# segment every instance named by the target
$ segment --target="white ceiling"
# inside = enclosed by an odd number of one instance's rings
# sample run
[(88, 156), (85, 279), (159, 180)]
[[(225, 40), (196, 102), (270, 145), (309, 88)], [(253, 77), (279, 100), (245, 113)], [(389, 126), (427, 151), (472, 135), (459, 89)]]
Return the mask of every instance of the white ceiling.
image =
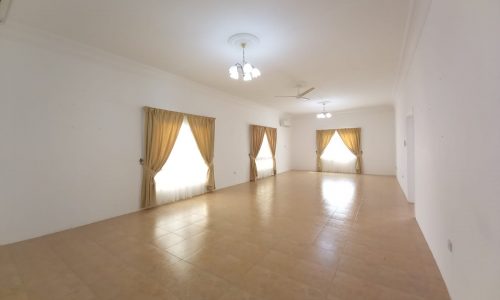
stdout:
[[(188, 78), (207, 85), (289, 113), (318, 112), (322, 107), (316, 102), (330, 100), (326, 108), (332, 111), (393, 103), (391, 94), (396, 78), (403, 41), (406, 21), (411, 0), (252, 0), (246, 1), (224, 0), (196, 1), (180, 0), (14, 0), (7, 20), (33, 26)], [(241, 59), (241, 52), (227, 44), (228, 36), (242, 32), (252, 33), (260, 38), (260, 45), (247, 51), (247, 59), (261, 70), (262, 75), (259, 79), (249, 82), (234, 81), (228, 78), (227, 68)], [(305, 102), (294, 99), (276, 99), (274, 95), (294, 94), (296, 83), (303, 83), (306, 87), (313, 86), (317, 89), (310, 94), (312, 101)]]

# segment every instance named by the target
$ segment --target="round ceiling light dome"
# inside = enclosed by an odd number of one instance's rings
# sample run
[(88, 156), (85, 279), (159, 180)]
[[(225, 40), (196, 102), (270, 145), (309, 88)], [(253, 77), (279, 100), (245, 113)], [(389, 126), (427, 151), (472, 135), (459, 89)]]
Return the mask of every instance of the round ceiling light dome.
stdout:
[(240, 49), (242, 44), (245, 44), (245, 48), (247, 49), (252, 48), (256, 46), (260, 43), (260, 41), (258, 37), (252, 34), (248, 33), (238, 33), (229, 37), (228, 41), (228, 45), (229, 44), (239, 49)]

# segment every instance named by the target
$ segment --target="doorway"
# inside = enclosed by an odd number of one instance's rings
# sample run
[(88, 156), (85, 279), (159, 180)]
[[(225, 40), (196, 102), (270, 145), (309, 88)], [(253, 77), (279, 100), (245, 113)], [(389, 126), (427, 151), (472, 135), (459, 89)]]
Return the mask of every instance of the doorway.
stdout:
[(405, 143), (406, 147), (407, 173), (407, 200), (412, 203), (416, 202), (415, 201), (415, 146), (414, 139), (415, 141), (414, 132), (414, 115), (410, 115), (406, 117), (406, 138)]

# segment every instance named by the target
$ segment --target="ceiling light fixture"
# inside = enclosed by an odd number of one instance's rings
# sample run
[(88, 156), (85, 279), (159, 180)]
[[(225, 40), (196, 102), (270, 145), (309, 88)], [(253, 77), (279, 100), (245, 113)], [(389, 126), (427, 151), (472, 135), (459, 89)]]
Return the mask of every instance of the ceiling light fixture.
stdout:
[(260, 77), (261, 73), (259, 69), (253, 66), (253, 65), (246, 61), (245, 53), (245, 49), (250, 45), (258, 42), (258, 38), (252, 34), (242, 33), (231, 36), (228, 42), (234, 45), (238, 45), (242, 50), (242, 61), (235, 64), (229, 68), (229, 74), (230, 78), (237, 80), (241, 78), (245, 81), (250, 81), (253, 79)]
[(333, 115), (329, 112), (326, 112), (325, 108), (325, 104), (328, 102), (321, 102), (321, 103), (323, 106), (323, 111), (320, 113), (316, 114), (316, 118), (321, 119), (327, 118), (331, 118), (332, 116)]

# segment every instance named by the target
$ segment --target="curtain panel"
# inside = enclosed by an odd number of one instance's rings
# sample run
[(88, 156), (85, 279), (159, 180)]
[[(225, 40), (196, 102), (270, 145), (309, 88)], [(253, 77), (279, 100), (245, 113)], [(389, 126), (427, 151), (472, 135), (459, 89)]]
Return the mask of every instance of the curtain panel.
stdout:
[(257, 156), (261, 147), (263, 143), (264, 138), (266, 135), (271, 149), (273, 164), (273, 175), (276, 175), (276, 156), (277, 134), (277, 129), (275, 128), (268, 127), (256, 125), (250, 125), (251, 137), (251, 147), (249, 156), (250, 158), (250, 181), (254, 181), (258, 178), (258, 173), (256, 161)]
[(338, 129), (337, 131), (342, 140), (347, 147), (356, 157), (356, 173), (361, 175), (362, 169), (362, 162), (361, 160), (362, 154), (360, 137), (361, 133), (361, 128), (346, 128), (344, 129)]
[(330, 130), (317, 130), (316, 133), (316, 144), (317, 152), (316, 150), (317, 157), (316, 162), (317, 160), (317, 170), (318, 172), (322, 172), (322, 167), (321, 156), (334, 135), (335, 131), (334, 129)]
[(141, 199), (141, 207), (146, 208), (156, 206), (156, 190), (154, 177), (161, 169), (167, 160), (172, 150), (178, 135), (183, 120), (184, 114), (153, 108), (145, 107), (145, 157), (143, 161), (143, 173)]
[(215, 190), (215, 186), (214, 167), (213, 163), (214, 153), (215, 131), (215, 119), (207, 117), (188, 115), (187, 117), (190, 127), (192, 131), (201, 154), (206, 163), (208, 167), (207, 176), (207, 191), (211, 191)]
[(264, 136), (266, 133), (266, 127), (255, 125), (250, 125), (251, 135), (251, 142), (250, 155), (249, 153), (250, 159), (250, 181), (255, 181), (257, 177), (257, 171), (256, 158), (261, 147), (263, 142)]
[(141, 196), (141, 208), (148, 208), (156, 206), (156, 193), (155, 176), (165, 164), (174, 146), (185, 115), (187, 118), (192, 132), (200, 152), (204, 160), (208, 167), (207, 176), (207, 182), (206, 191), (213, 191), (215, 188), (214, 167), (213, 163), (214, 153), (215, 125), (215, 119), (208, 117), (198, 116), (148, 107), (144, 107), (145, 115), (145, 156), (143, 160), (143, 174)]
[(275, 128), (266, 127), (266, 134), (268, 139), (272, 154), (273, 164), (273, 173), (275, 176), (277, 172), (276, 169), (276, 155), (277, 135), (277, 129)]

